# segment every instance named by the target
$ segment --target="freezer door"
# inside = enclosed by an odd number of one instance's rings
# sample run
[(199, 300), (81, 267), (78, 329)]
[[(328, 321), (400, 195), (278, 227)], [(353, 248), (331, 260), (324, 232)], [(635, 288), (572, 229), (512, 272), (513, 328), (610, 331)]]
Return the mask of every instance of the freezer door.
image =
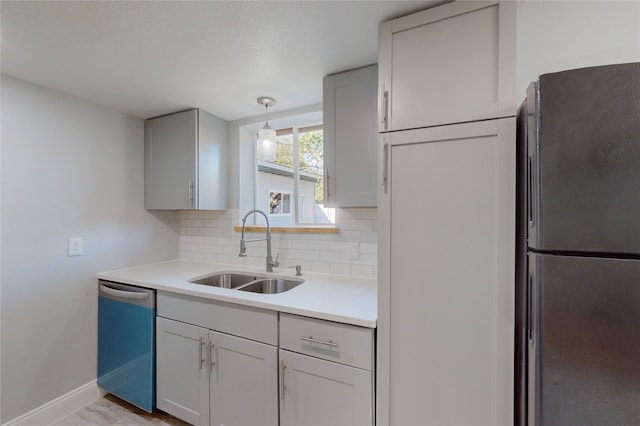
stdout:
[(539, 104), (536, 109), (537, 118), (536, 129), (530, 129), (539, 139), (528, 140), (533, 145), (535, 165), (533, 171), (540, 173), (535, 181), (534, 210), (539, 212), (536, 235), (530, 235), (529, 246), (538, 250), (609, 253), (640, 253), (640, 83), (640, 63), (595, 67), (542, 75), (538, 80)]
[(586, 425), (640, 425), (640, 317), (640, 260), (628, 260), (572, 257), (534, 254), (528, 258), (532, 273), (532, 335), (534, 340), (530, 345), (531, 382), (534, 388), (530, 390), (530, 425), (547, 426)]

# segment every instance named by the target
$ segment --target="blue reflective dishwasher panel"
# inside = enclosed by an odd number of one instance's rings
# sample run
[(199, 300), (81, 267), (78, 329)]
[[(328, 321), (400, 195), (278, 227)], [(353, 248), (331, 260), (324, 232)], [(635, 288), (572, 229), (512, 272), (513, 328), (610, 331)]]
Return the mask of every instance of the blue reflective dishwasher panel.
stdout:
[(110, 393), (150, 413), (155, 407), (155, 291), (142, 288), (104, 281), (100, 281), (98, 315), (98, 385)]

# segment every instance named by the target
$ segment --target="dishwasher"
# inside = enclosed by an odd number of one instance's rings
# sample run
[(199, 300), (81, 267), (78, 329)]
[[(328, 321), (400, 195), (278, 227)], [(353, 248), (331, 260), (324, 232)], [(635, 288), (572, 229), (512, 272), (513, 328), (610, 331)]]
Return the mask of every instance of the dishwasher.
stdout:
[(98, 386), (110, 393), (148, 412), (152, 412), (155, 407), (155, 290), (117, 283), (99, 280), (98, 327)]

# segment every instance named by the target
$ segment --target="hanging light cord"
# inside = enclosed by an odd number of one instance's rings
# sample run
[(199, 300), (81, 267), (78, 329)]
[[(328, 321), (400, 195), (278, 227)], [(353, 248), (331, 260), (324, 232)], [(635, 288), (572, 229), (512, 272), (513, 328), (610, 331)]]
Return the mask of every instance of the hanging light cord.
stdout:
[(268, 106), (269, 106), (266, 102), (265, 104), (266, 116), (266, 120), (265, 127), (263, 128), (267, 128), (271, 129), (270, 128), (268, 121)]

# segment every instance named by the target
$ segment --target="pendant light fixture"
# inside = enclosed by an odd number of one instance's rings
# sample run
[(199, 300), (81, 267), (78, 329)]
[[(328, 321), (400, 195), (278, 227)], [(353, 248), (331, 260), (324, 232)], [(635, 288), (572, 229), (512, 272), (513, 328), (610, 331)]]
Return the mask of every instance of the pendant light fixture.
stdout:
[(276, 132), (269, 126), (268, 119), (268, 108), (273, 106), (276, 102), (275, 99), (268, 97), (259, 97), (257, 100), (258, 104), (265, 107), (266, 113), (266, 120), (265, 125), (258, 133), (258, 159), (265, 161), (274, 161), (276, 157)]

